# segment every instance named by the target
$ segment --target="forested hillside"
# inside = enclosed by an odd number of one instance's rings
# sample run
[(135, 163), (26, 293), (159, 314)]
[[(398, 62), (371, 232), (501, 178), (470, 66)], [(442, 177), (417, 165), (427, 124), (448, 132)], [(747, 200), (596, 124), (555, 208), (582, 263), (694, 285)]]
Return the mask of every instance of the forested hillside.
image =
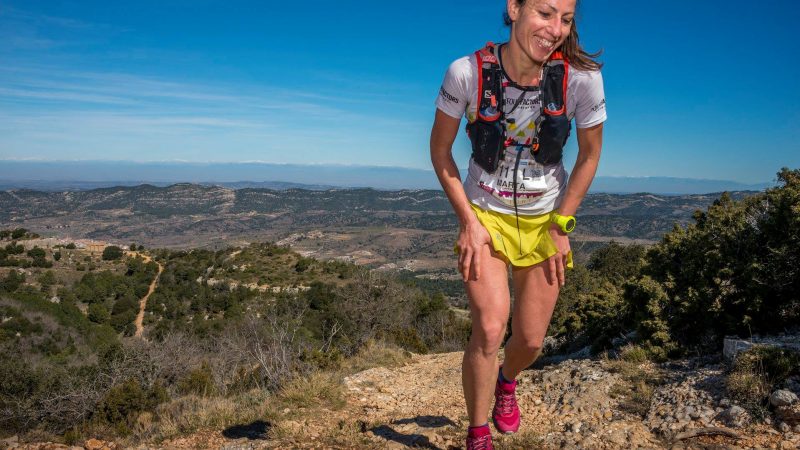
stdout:
[[(135, 431), (137, 418), (163, 404), (191, 395), (236, 396), (258, 389), (274, 392), (291, 379), (318, 370), (336, 368), (376, 341), (418, 352), (454, 350), (463, 346), (470, 326), (466, 318), (451, 311), (442, 295), (430, 295), (391, 276), (371, 272), (351, 264), (303, 257), (284, 247), (268, 244), (253, 244), (247, 247), (222, 250), (151, 251), (152, 261), (147, 263), (135, 252), (122, 259), (108, 261), (79, 249), (60, 248), (43, 253), (50, 270), (19, 262), (0, 271), (0, 427), (8, 433), (35, 430), (75, 437), (87, 432), (127, 436)], [(139, 302), (156, 274), (156, 265), (163, 265), (157, 288), (146, 304), (144, 339), (131, 338)], [(56, 262), (54, 253), (64, 254)]]

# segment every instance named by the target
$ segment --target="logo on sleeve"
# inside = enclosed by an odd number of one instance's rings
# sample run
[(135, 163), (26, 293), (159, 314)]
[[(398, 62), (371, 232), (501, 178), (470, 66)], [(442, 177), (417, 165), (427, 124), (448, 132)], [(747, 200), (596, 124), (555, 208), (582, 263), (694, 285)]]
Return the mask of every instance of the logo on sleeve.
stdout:
[(441, 87), (440, 90), (440, 94), (445, 100), (458, 104), (459, 102), (458, 98), (455, 97), (449, 93), (443, 88), (445, 87)]
[(605, 105), (606, 101), (604, 97), (598, 104), (597, 104), (591, 107), (592, 112), (596, 112), (600, 110), (605, 108)]

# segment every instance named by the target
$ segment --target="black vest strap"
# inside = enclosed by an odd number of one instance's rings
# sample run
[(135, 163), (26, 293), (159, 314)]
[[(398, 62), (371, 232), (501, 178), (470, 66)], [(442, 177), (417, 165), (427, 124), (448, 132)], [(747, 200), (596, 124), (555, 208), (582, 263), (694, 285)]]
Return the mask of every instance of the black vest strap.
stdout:
[[(502, 83), (502, 70), (495, 52), (497, 46), (490, 41), (485, 47), (475, 52), (478, 78), (478, 85), (476, 103), (476, 114), (473, 120), (467, 124), (467, 132), (472, 143), (472, 157), (486, 172), (493, 173), (502, 159), (505, 148), (515, 143), (508, 137), (503, 123), (505, 118), (503, 110), (504, 94)], [(555, 52), (544, 67), (542, 80), (540, 80), (541, 114), (536, 123), (535, 133), (531, 148), (535, 160), (545, 166), (560, 162), (565, 144), (570, 132), (570, 122), (566, 113), (566, 107), (568, 76), (568, 62), (560, 52)]]

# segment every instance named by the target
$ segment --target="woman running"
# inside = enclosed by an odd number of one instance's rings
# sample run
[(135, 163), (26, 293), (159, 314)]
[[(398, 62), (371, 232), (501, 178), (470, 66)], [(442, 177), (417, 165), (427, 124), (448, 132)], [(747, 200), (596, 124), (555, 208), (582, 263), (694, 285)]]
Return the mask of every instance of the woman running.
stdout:
[[(574, 21), (577, 0), (507, 0), (505, 23), (510, 26), (509, 42), (487, 47), (451, 63), (436, 102), (437, 109), (431, 135), (431, 156), (434, 169), (461, 224), (457, 244), (459, 270), (462, 274), (471, 309), (472, 334), (463, 358), (462, 379), (469, 420), (467, 449), (492, 449), (491, 436), (487, 419), (493, 388), (495, 400), (492, 416), (496, 429), (504, 434), (518, 431), (521, 416), (515, 398), (516, 376), (539, 356), (559, 291), (564, 284), (566, 268), (573, 266), (568, 234), (575, 226), (574, 216), (595, 175), (601, 151), (603, 123), (606, 119), (604, 92), (599, 63), (580, 46)], [(462, 183), (451, 150), (463, 115), (468, 119), (467, 130), (473, 149), (466, 180)], [(574, 117), (579, 154), (570, 179), (560, 158)], [(508, 267), (512, 272), (514, 299), (511, 336), (505, 344), (504, 361), (499, 365), (497, 357), (505, 332), (510, 310)]]

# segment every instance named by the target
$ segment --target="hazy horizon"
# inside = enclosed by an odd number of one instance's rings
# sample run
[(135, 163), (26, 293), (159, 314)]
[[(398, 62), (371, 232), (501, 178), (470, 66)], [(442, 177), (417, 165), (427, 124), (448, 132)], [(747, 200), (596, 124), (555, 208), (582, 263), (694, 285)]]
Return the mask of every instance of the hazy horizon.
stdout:
[[(386, 166), (346, 165), (320, 165), (279, 164), (250, 162), (244, 163), (144, 162), (120, 161), (30, 161), (0, 160), (0, 189), (29, 188), (48, 190), (65, 190), (151, 183), (165, 185), (185, 182), (235, 185), (260, 184), (272, 184), (271, 188), (301, 187), (314, 189), (335, 188), (371, 188), (387, 190), (410, 189), (441, 189), (433, 170)], [(703, 194), (728, 191), (762, 190), (774, 184), (769, 182), (750, 184), (727, 180), (668, 177), (629, 177), (597, 176), (590, 192), (624, 193), (645, 192), (657, 194)], [(461, 172), (464, 176), (467, 170), (461, 168)]]

